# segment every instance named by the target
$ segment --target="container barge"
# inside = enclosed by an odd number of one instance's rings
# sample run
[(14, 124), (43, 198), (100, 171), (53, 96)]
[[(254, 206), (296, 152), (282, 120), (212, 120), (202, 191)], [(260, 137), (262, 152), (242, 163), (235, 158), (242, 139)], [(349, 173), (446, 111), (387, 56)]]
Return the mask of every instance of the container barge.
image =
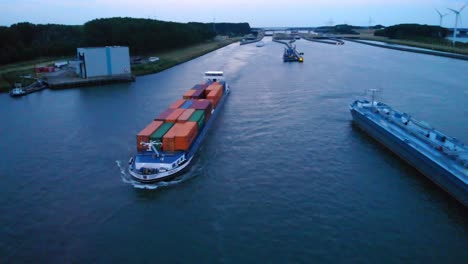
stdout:
[(455, 198), (461, 202), (464, 206), (468, 207), (468, 147), (456, 139), (445, 135), (426, 124), (413, 118), (407, 114), (393, 109), (384, 103), (364, 100), (356, 100), (350, 105), (350, 109), (353, 120), (360, 128), (411, 165)]
[(219, 71), (209, 71), (204, 73), (204, 82), (194, 86), (185, 93), (182, 98), (172, 104), (136, 135), (137, 149), (137, 154), (129, 159), (129, 174), (137, 181), (145, 183), (152, 183), (171, 179), (183, 173), (188, 167), (206, 135), (222, 108), (230, 91), (229, 87), (225, 80), (223, 72)]

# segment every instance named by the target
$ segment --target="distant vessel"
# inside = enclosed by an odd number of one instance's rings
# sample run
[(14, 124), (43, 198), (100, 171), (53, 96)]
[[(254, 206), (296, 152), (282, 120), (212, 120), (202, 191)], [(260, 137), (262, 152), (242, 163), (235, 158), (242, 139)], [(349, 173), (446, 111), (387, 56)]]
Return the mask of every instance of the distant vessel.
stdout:
[(363, 100), (357, 100), (351, 104), (350, 109), (354, 122), (362, 129), (378, 141), (414, 167), (466, 206), (468, 206), (468, 147), (456, 139), (449, 137), (434, 129), (423, 122), (415, 120), (408, 114), (396, 111), (386, 104), (379, 102)]
[(302, 58), (303, 53), (300, 53), (297, 51), (295, 46), (293, 47), (291, 43), (288, 43), (286, 48), (284, 48), (283, 59), (284, 62), (293, 62), (297, 61), (302, 63), (303, 61), (303, 56)]
[(225, 80), (223, 72), (219, 71), (209, 71), (204, 74), (205, 83), (198, 84), (184, 94), (183, 98), (175, 102), (165, 111), (157, 117), (144, 129), (137, 136), (137, 147), (138, 153), (129, 159), (129, 174), (137, 181), (145, 183), (152, 183), (171, 179), (180, 174), (188, 167), (207, 133), (221, 110), (230, 91), (229, 87)]
[(263, 41), (259, 41), (256, 45), (256, 47), (263, 47), (265, 45)]

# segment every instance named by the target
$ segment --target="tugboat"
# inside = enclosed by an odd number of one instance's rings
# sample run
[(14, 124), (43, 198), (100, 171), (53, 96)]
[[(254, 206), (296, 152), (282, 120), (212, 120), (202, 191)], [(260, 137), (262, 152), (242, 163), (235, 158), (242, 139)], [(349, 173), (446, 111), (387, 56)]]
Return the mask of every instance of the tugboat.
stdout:
[(424, 122), (417, 120), (406, 113), (400, 112), (383, 103), (374, 101), (374, 95), (371, 102), (364, 100), (356, 100), (350, 105), (350, 109), (353, 120), (360, 128), (414, 167), (431, 180), (463, 204), (468, 207), (468, 147), (456, 139), (448, 136), (434, 129)]
[(137, 147), (138, 153), (134, 156), (130, 158), (128, 170), (133, 179), (139, 182), (146, 183), (153, 183), (161, 181), (170, 180), (181, 174), (187, 169), (194, 157), (202, 142), (222, 108), (230, 91), (229, 87), (225, 80), (223, 72), (219, 71), (207, 71), (204, 75), (204, 82), (194, 86), (184, 94), (183, 98), (171, 104), (169, 108), (153, 120), (147, 127), (137, 134)]
[(22, 96), (35, 92), (40, 91), (48, 87), (47, 86), (42, 80), (38, 80), (28, 86), (23, 88), (22, 89), (21, 84), (15, 84), (15, 88), (14, 88), (9, 92), (10, 96), (14, 97), (18, 97)]
[(25, 95), (26, 95), (26, 93), (22, 88), (16, 87), (9, 91), (10, 96), (13, 97), (19, 97)]

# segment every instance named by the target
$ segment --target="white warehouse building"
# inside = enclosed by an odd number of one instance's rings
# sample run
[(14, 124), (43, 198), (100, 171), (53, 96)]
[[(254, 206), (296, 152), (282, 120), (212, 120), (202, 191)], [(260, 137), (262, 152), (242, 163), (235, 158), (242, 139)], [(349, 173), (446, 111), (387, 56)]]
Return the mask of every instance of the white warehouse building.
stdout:
[(77, 68), (77, 73), (81, 78), (103, 77), (122, 76), (126, 75), (130, 77), (131, 73), (129, 51), (128, 47), (120, 46), (108, 46), (104, 47), (93, 47), (77, 48), (77, 58), (80, 62)]

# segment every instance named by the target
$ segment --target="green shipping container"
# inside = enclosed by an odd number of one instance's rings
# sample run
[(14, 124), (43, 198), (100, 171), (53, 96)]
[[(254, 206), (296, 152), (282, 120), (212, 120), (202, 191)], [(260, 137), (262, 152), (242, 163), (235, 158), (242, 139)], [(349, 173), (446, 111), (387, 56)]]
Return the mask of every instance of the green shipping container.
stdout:
[(199, 131), (203, 126), (205, 122), (205, 119), (204, 110), (196, 110), (192, 115), (189, 120), (190, 121), (197, 122), (198, 127)]
[(162, 142), (162, 137), (171, 129), (174, 124), (175, 123), (164, 123), (150, 136), (150, 140), (153, 141), (157, 141)]
[(198, 122), (203, 118), (204, 120), (204, 110), (196, 110), (189, 119), (189, 121)]
[(204, 125), (205, 121), (205, 116), (203, 115), (201, 119), (197, 122), (198, 128), (200, 131)]

